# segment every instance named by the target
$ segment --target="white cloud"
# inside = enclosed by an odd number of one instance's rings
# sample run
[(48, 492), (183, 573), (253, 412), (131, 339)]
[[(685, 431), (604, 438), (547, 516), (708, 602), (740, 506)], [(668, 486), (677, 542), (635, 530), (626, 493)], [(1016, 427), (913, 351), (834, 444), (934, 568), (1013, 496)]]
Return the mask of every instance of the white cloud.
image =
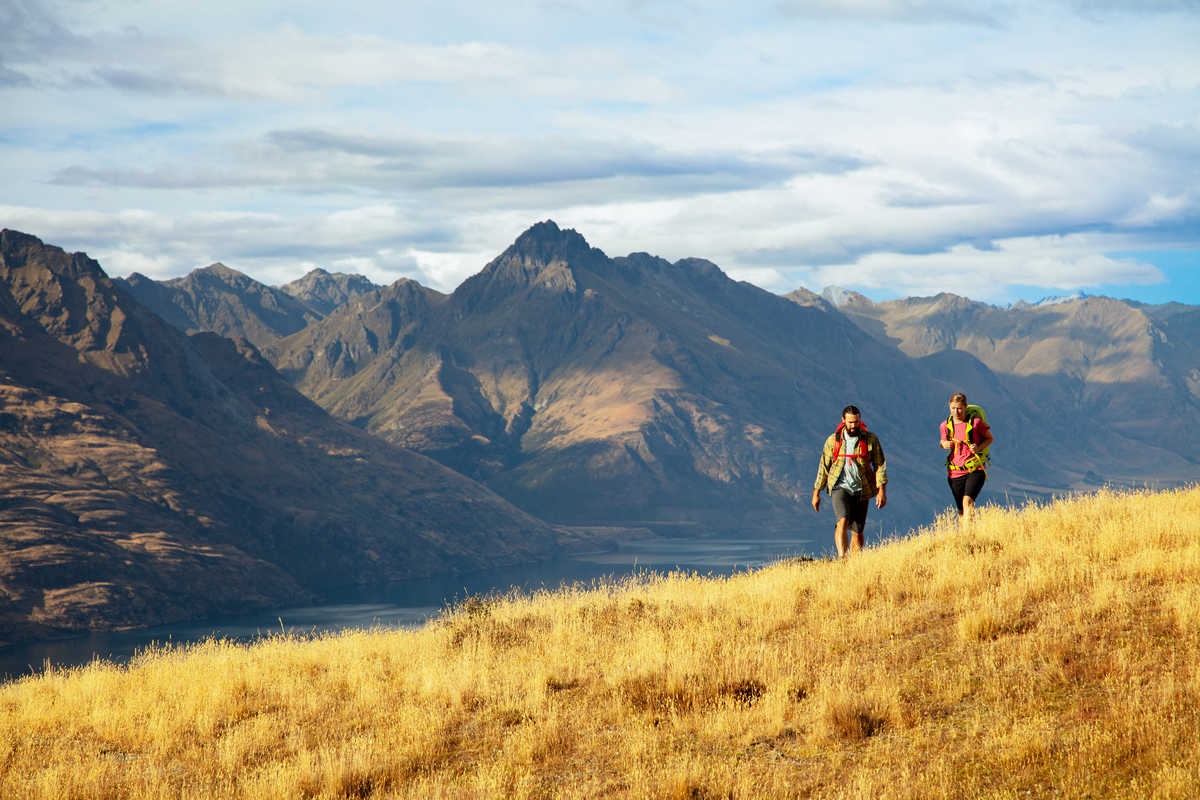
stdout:
[(732, 275), (781, 291), (855, 274), (904, 294), (968, 277), (983, 287), (1012, 287), (1026, 281), (1055, 290), (1160, 279), (1150, 265), (1115, 261), (1106, 253), (1200, 246), (1200, 165), (1195, 144), (1200, 123), (1200, 18), (1188, 2), (1163, 2), (1141, 15), (1127, 2), (959, 2), (955, 0), (798, 0), (733, 8), (702, 0), (683, 16), (661, 3), (633, 3), (601, 13), (583, 3), (487, 5), (456, 1), (415, 12), (407, 4), (338, 6), (303, 0), (279, 7), (214, 0), (202, 15), (186, 2), (57, 4), (25, 0), (0, 33), (0, 100), (16, 112), (0, 123), (0, 157), (7, 166), (0, 221), (66, 247), (104, 254), (111, 272), (132, 268), (166, 278), (216, 259), (277, 284), (315, 265), (363, 272), (376, 281), (405, 274), (447, 290), (476, 270), (536, 220), (553, 218), (614, 256), (640, 249), (671, 258), (708, 257)]
[(414, 259), (421, 273), (427, 277), (426, 284), (443, 292), (450, 292), (469, 276), (477, 272), (500, 252), (483, 251), (463, 252), (439, 252), (411, 250), (407, 254)]
[(873, 253), (860, 259), (856, 263), (824, 267), (806, 272), (808, 286), (845, 285), (849, 283), (873, 289), (889, 289), (903, 285), (906, 295), (928, 295), (949, 292), (985, 301), (1006, 302), (1015, 299), (1014, 289), (1033, 286), (1065, 291), (1094, 288), (1106, 284), (1128, 285), (1132, 284), (1153, 285), (1163, 282), (1164, 274), (1152, 265), (1132, 259), (1114, 259), (1098, 253), (1095, 237), (1083, 235), (1016, 238), (998, 243), (995, 248), (983, 250), (967, 245), (958, 245), (945, 252), (917, 256), (892, 253)]
[(177, 276), (177, 266), (173, 258), (165, 255), (152, 255), (140, 252), (117, 249), (104, 249), (89, 253), (101, 266), (110, 277), (122, 277), (137, 273), (156, 280), (164, 280)]
[(802, 16), (886, 20), (914, 23), (964, 23), (976, 25), (998, 25), (1001, 20), (999, 14), (1003, 9), (1002, 3), (964, 2), (960, 0), (783, 0), (781, 6), (789, 12)]
[(1172, 223), (1178, 220), (1190, 220), (1200, 222), (1200, 191), (1194, 190), (1168, 194), (1153, 193), (1127, 215), (1120, 220), (1121, 224), (1133, 227), (1149, 227), (1166, 223)]

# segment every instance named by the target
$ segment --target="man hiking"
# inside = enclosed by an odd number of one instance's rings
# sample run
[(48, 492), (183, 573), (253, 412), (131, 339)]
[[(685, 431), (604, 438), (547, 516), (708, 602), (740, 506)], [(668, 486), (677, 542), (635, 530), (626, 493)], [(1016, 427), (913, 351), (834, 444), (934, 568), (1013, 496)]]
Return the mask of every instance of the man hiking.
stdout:
[(881, 509), (886, 505), (886, 462), (879, 438), (862, 424), (860, 411), (855, 405), (847, 405), (842, 413), (842, 421), (825, 442), (819, 464), (811, 501), (814, 511), (820, 511), (820, 494), (823, 487), (829, 491), (837, 520), (835, 531), (835, 542), (839, 558), (844, 557), (848, 551), (859, 551), (863, 547), (865, 522), (870, 498), (875, 497), (877, 507)]
[(976, 500), (986, 482), (987, 450), (995, 439), (986, 421), (977, 407), (973, 407), (973, 413), (969, 411), (966, 395), (960, 392), (952, 395), (949, 400), (949, 418), (940, 424), (939, 434), (941, 447), (950, 452), (946, 460), (949, 486), (954, 497), (960, 521), (960, 530), (966, 531), (971, 525)]

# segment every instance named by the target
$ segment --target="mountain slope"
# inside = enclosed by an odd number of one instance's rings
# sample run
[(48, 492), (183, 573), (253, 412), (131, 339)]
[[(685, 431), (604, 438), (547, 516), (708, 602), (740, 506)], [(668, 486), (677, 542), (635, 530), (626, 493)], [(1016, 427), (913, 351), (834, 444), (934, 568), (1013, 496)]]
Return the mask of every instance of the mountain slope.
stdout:
[(0, 511), (0, 641), (94, 628), (149, 624), (291, 602), (336, 586), (520, 562), (552, 554), (557, 547), (554, 531), (482, 487), (415, 453), (389, 445), (334, 419), (287, 384), (251, 345), (206, 333), (187, 337), (138, 304), (83, 254), (70, 255), (25, 234), (4, 230), (0, 235), (0, 473), (5, 488)]

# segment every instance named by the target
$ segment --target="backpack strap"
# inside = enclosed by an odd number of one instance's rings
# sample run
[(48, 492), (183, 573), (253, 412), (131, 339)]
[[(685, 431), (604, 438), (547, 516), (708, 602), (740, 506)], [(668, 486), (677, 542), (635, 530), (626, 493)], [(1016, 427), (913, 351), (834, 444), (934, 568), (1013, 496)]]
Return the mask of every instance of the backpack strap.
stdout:
[[(950, 416), (946, 419), (947, 436), (948, 440), (954, 443), (967, 444), (976, 444), (975, 440), (977, 431), (973, 423), (978, 417), (967, 416), (965, 420), (964, 439), (960, 440), (954, 438), (954, 418)], [(948, 471), (956, 466), (969, 472), (983, 470), (986, 476), (988, 461), (981, 453), (975, 452), (963, 465), (953, 465), (953, 450), (946, 457), (946, 464)]]
[(835, 446), (833, 457), (835, 463), (837, 458), (854, 459), (861, 459), (868, 472), (873, 476), (875, 472), (874, 464), (869, 455), (868, 438), (869, 432), (865, 424), (861, 425), (861, 430), (864, 435), (858, 436), (858, 453), (842, 453), (844, 423), (839, 423), (835, 433)]

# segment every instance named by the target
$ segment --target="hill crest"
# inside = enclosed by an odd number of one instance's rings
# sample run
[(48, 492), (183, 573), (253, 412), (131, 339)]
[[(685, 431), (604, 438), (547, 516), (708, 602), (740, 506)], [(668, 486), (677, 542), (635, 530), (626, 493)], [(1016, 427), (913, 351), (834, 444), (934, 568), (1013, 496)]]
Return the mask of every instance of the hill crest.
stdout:
[[(1168, 493), (1109, 493), (1015, 510), (985, 509), (967, 535), (950, 518), (845, 561), (784, 562), (717, 580), (689, 573), (505, 598), (474, 598), (417, 631), (348, 631), (338, 636), (270, 638), (250, 648), (216, 641), (182, 651), (151, 651), (124, 670), (104, 664), (0, 686), (0, 730), (11, 735), (10, 756), (0, 763), (0, 782), (44, 786), (48, 792), (178, 794), (182, 780), (170, 764), (188, 763), (187, 786), (198, 794), (426, 797), (519, 792), (638, 798), (719, 797), (1193, 797), (1200, 779), (1200, 488)], [(136, 769), (113, 769), (114, 753), (134, 762)]]

